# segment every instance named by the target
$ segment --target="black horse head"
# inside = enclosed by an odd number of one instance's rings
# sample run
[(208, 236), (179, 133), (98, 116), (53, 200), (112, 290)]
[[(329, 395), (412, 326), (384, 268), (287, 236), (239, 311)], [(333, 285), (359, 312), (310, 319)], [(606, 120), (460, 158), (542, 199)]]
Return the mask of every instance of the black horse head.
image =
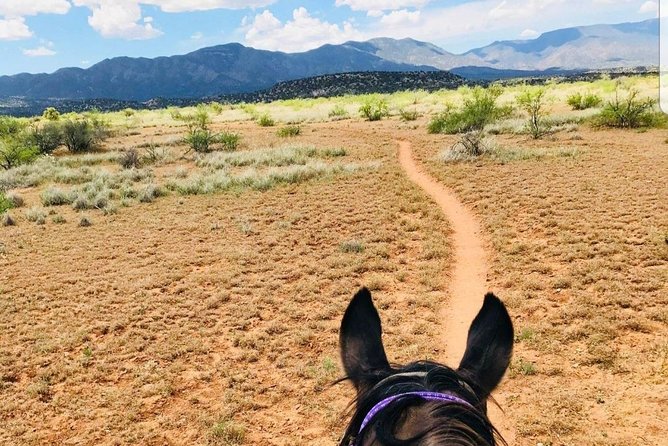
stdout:
[(380, 318), (368, 290), (363, 288), (354, 296), (343, 317), (340, 333), (341, 356), (347, 376), (355, 385), (357, 392), (352, 418), (341, 441), (340, 446), (409, 446), (463, 445), (490, 446), (505, 442), (487, 418), (486, 401), (503, 376), (510, 362), (513, 344), (513, 328), (511, 320), (503, 303), (490, 292), (486, 295), (481, 309), (469, 328), (466, 350), (457, 370), (435, 362), (421, 361), (398, 367), (389, 364), (381, 339), (382, 332)]

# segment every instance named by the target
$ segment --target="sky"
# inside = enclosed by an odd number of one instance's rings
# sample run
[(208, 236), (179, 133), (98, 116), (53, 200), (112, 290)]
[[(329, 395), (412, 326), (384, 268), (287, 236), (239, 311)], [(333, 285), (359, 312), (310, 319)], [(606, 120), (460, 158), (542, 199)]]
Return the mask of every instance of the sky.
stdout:
[(412, 38), (433, 43), (448, 51), (459, 53), (500, 40), (536, 38), (542, 32), (572, 26), (640, 21), (658, 16), (658, 0), (324, 0), (56, 0), (0, 0), (0, 75), (51, 72), (63, 67), (88, 67), (107, 58), (120, 56), (153, 57), (183, 54), (208, 46), (236, 42), (256, 48), (289, 52), (305, 51), (329, 43), (336, 44), (351, 40), (367, 40), (374, 37)]

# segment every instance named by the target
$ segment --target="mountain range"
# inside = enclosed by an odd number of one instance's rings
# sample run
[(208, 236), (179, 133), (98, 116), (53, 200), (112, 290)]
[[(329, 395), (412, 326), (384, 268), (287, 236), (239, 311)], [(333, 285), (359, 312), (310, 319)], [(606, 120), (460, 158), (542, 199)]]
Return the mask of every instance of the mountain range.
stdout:
[(20, 74), (0, 77), (0, 97), (83, 99), (101, 98), (142, 101), (157, 97), (176, 98), (194, 98), (256, 91), (269, 88), (279, 82), (335, 73), (377, 71), (397, 72), (451, 70), (466, 77), (475, 77), (478, 72), (488, 77), (503, 77), (503, 70), (510, 70), (516, 75), (526, 72), (601, 69), (658, 65), (659, 19), (651, 19), (643, 22), (575, 27), (551, 31), (529, 40), (498, 41), (462, 54), (454, 54), (430, 43), (407, 39), (378, 38), (363, 42), (349, 42), (339, 45), (327, 45), (302, 53), (288, 53), (253, 49), (236, 43), (208, 47), (183, 55), (150, 59), (122, 57), (107, 59), (88, 68), (64, 68), (50, 74)]

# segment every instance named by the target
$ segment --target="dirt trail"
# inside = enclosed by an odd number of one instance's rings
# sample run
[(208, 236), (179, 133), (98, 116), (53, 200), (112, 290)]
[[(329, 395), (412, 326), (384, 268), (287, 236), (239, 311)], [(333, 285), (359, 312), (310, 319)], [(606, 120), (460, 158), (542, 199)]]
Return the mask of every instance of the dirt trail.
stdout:
[[(487, 264), (478, 222), (474, 216), (458, 199), (454, 193), (420, 170), (413, 158), (410, 142), (399, 141), (399, 160), (402, 167), (412, 181), (423, 189), (439, 206), (449, 221), (453, 230), (454, 268), (449, 288), (450, 299), (441, 311), (441, 320), (443, 320), (443, 331), (441, 339), (445, 347), (444, 362), (456, 368), (464, 352), (469, 325), (482, 305), (484, 295), (487, 290)], [(492, 404), (490, 408), (490, 416), (509, 444), (513, 444), (515, 437), (513, 430), (501, 411)], [(502, 407), (504, 403), (497, 398)]]

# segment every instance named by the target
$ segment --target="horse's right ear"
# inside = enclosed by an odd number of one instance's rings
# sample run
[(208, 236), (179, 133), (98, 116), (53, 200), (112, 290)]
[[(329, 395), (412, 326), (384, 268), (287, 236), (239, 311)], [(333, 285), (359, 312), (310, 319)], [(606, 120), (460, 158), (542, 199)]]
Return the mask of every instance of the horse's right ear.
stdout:
[(512, 354), (514, 338), (514, 332), (512, 322), (504, 305), (494, 294), (488, 293), (485, 297), (483, 306), (469, 328), (466, 349), (458, 369), (461, 374), (466, 376), (474, 382), (476, 387), (476, 392), (481, 400), (485, 400), (501, 380), (510, 362)]
[(390, 366), (387, 359), (382, 342), (382, 331), (380, 317), (373, 303), (368, 289), (362, 288), (352, 299), (343, 317), (340, 330), (340, 352), (345, 372), (360, 393), (375, 383), (374, 375), (384, 370), (389, 370)]

